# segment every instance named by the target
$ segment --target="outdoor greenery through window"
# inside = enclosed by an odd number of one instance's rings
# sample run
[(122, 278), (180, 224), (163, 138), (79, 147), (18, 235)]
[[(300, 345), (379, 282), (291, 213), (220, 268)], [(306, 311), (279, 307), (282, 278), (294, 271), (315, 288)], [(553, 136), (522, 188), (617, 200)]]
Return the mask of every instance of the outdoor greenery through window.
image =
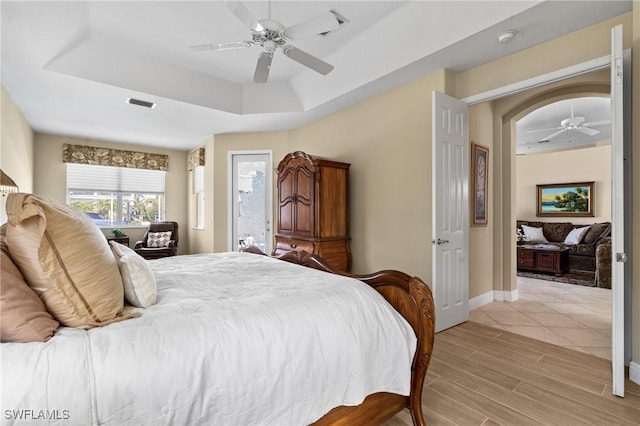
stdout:
[(165, 172), (161, 171), (67, 163), (67, 203), (87, 213), (92, 220), (99, 226), (120, 226), (133, 225), (146, 226), (151, 222), (164, 220), (165, 200), (164, 188), (165, 184)]

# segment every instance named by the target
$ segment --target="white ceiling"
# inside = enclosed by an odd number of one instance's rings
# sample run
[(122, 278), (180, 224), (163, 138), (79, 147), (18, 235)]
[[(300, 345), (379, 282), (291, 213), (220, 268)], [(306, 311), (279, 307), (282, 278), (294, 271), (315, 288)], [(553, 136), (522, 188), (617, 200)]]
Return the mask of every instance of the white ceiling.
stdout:
[[(566, 150), (610, 144), (611, 140), (611, 103), (609, 97), (581, 97), (558, 101), (540, 108), (532, 112), (518, 121), (516, 125), (516, 154), (527, 154), (554, 150)], [(576, 129), (561, 126), (561, 121), (571, 117), (584, 117), (584, 124), (598, 133), (594, 135), (588, 135)]]
[[(326, 77), (315, 73), (276, 51), (268, 84), (251, 83), (260, 47), (230, 51), (194, 52), (187, 46), (250, 39), (251, 31), (232, 15), (223, 1), (113, 1), (95, 2), (1, 1), (2, 27), (2, 82), (34, 130), (39, 132), (186, 150), (198, 145), (212, 134), (290, 129), (439, 69), (465, 70), (631, 10), (631, 1), (272, 1), (271, 17), (287, 26), (309, 19), (332, 9), (350, 21), (329, 36), (314, 36), (294, 41), (294, 45), (336, 66)], [(258, 20), (269, 17), (268, 1), (244, 2)], [(153, 110), (124, 103), (129, 96), (157, 103)], [(497, 43), (497, 36), (507, 30), (516, 30), (516, 37), (510, 44)], [(552, 128), (568, 113), (559, 111)]]

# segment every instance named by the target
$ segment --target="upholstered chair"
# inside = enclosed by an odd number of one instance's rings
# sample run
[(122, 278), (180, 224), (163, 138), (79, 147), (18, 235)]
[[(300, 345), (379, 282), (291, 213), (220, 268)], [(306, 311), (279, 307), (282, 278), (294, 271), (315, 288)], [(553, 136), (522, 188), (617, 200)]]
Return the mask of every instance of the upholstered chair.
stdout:
[[(135, 244), (134, 249), (137, 253), (146, 259), (154, 259), (164, 257), (173, 256), (177, 255), (179, 233), (178, 235), (178, 223), (171, 221), (165, 221), (161, 222), (155, 222), (151, 223), (148, 229), (144, 234), (143, 239)], [(171, 232), (170, 236), (167, 232)]]

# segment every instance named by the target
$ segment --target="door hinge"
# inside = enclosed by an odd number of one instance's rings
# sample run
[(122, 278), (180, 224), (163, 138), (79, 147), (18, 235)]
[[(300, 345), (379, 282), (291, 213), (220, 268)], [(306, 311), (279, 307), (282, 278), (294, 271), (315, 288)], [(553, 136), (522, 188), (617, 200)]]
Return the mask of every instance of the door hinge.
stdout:
[(614, 67), (615, 73), (615, 83), (618, 84), (622, 84), (623, 78), (623, 62), (622, 58), (616, 58), (615, 61), (615, 69)]
[(616, 253), (616, 261), (622, 263), (626, 263), (627, 259), (627, 257), (626, 253)]

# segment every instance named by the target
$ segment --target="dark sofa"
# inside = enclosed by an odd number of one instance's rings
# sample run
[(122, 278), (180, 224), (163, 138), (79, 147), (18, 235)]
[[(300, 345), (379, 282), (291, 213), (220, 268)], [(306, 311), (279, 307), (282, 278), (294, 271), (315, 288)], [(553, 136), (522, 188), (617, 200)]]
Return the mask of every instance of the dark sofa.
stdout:
[(583, 271), (595, 273), (596, 284), (598, 287), (611, 288), (610, 268), (611, 258), (611, 223), (607, 222), (591, 224), (589, 229), (582, 237), (578, 244), (564, 244), (565, 239), (571, 230), (588, 225), (582, 224), (575, 225), (569, 222), (554, 223), (537, 221), (527, 221), (517, 220), (517, 228), (521, 230), (522, 225), (539, 228), (543, 228), (543, 233), (549, 244), (556, 245), (569, 248), (569, 270), (574, 271)]

